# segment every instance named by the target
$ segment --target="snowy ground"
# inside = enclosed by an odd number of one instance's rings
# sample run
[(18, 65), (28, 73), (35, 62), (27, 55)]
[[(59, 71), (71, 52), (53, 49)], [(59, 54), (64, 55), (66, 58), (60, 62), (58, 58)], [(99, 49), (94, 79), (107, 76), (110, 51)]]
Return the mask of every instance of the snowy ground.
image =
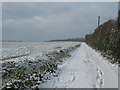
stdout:
[(50, 78), (52, 79), (48, 81), (42, 85), (40, 86), (43, 88), (118, 88), (118, 68), (110, 64), (105, 60), (103, 58), (101, 55), (84, 43), (82, 43), (79, 49), (76, 50), (71, 58), (70, 58), (61, 65), (58, 66), (59, 71), (60, 69), (60, 74), (56, 77)]
[[(49, 79), (49, 77), (57, 75), (56, 70), (57, 65), (65, 60), (69, 57), (70, 57), (73, 51), (75, 51), (79, 46), (80, 48), (80, 42), (18, 42), (20, 43), (14, 42), (10, 42), (6, 43), (7, 42), (3, 43), (3, 55), (2, 60), (0, 57), (0, 64), (2, 64), (2, 67), (0, 67), (0, 75), (2, 75), (2, 86), (0, 86), (0, 89), (13, 88), (23, 89), (32, 88), (34, 89), (38, 87), (45, 81)], [(28, 55), (26, 56), (21, 56), (19, 55), (24, 55), (27, 51)], [(31, 47), (33, 47), (33, 50), (31, 50)], [(20, 49), (23, 48), (24, 46), (24, 49)], [(1, 49), (2, 51), (2, 48)], [(13, 57), (14, 56), (16, 57)]]
[[(22, 60), (28, 56), (33, 57), (31, 58), (35, 58), (39, 56), (43, 56), (41, 55), (44, 54), (51, 52), (55, 50), (58, 50), (66, 48), (79, 44), (79, 42), (2, 42), (4, 43), (0, 44), (0, 46), (2, 46), (0, 49), (0, 53), (3, 53), (1, 54), (0, 55), (2, 55), (2, 59), (0, 56), (0, 60), (3, 59), (3, 60), (7, 58), (11, 58), (12, 59), (11, 57), (16, 57), (20, 56), (21, 57), (22, 55)], [(14, 59), (15, 61), (15, 58)], [(20, 58), (19, 59), (20, 61)]]

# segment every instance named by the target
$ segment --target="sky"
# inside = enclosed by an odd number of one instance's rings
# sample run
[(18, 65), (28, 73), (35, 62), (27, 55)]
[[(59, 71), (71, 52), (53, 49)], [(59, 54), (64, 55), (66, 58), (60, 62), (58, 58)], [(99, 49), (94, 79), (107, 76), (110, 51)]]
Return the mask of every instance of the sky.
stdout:
[(120, 0), (118, 3), (118, 8), (120, 11)]
[(15, 40), (20, 41), (18, 40), (25, 41), (44, 41), (60, 39), (75, 38), (81, 38), (85, 36), (87, 34), (94, 31), (97, 26), (97, 19), (99, 15), (101, 18), (101, 24), (111, 19), (115, 19), (117, 18), (118, 8), (118, 3), (116, 2), (70, 2), (24, 2), (4, 2), (2, 5), (2, 39), (5, 40)]

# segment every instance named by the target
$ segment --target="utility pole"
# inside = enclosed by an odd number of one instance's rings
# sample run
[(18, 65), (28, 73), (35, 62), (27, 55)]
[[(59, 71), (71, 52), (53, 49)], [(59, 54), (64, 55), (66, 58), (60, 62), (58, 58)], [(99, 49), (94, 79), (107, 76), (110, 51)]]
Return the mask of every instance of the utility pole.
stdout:
[(98, 28), (100, 25), (100, 16), (98, 16)]

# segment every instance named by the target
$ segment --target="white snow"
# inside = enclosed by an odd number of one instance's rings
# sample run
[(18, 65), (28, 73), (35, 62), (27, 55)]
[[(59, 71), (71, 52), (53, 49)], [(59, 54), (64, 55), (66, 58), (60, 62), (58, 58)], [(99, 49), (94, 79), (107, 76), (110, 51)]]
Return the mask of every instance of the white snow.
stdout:
[(56, 77), (51, 78), (50, 80), (41, 85), (41, 88), (118, 88), (118, 68), (115, 67), (110, 64), (105, 60), (104, 59), (100, 54), (88, 46), (87, 44), (83, 43), (82, 43), (80, 47), (74, 53), (72, 57), (67, 60), (61, 65), (58, 66), (59, 71), (60, 69), (60, 74)]
[[(16, 61), (16, 59), (18, 59), (17, 62), (19, 59), (19, 61), (23, 60), (27, 57), (30, 57), (35, 59), (41, 57), (42, 55), (53, 51), (56, 50), (56, 51), (59, 50), (71, 47), (75, 45), (79, 44), (79, 42), (3, 42), (2, 44), (2, 48), (0, 48), (1, 54), (2, 52), (2, 57), (0, 57), (0, 59), (9, 58), (14, 56), (27, 55), (25, 56), (20, 57), (12, 59), (11, 60), (12, 61)], [(6, 61), (10, 61), (10, 58), (9, 60), (4, 60)]]
[[(2, 59), (9, 58), (9, 59), (1, 61), (0, 62), (1, 63), (12, 61), (17, 61), (15, 62), (23, 61), (27, 58), (28, 59), (34, 60), (39, 59), (45, 59), (45, 60), (49, 57), (45, 57), (44, 55), (51, 52), (56, 51), (58, 51), (64, 49), (68, 49), (70, 47), (80, 44), (80, 42), (3, 42), (2, 44), (2, 48), (0, 50), (2, 50), (2, 57), (0, 57), (0, 59)], [(10, 57), (20, 56), (20, 55), (26, 55), (24, 56), (14, 58), (12, 58)]]

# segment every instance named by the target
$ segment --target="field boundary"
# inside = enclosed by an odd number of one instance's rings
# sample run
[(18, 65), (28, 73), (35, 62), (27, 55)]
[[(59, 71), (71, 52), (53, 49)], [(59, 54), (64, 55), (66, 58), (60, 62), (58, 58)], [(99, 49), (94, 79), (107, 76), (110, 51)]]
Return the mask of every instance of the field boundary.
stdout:
[(0, 60), (1, 61), (12, 59), (13, 59), (26, 56), (31, 55), (29, 54), (23, 54), (25, 55), (14, 56), (1, 59)]

